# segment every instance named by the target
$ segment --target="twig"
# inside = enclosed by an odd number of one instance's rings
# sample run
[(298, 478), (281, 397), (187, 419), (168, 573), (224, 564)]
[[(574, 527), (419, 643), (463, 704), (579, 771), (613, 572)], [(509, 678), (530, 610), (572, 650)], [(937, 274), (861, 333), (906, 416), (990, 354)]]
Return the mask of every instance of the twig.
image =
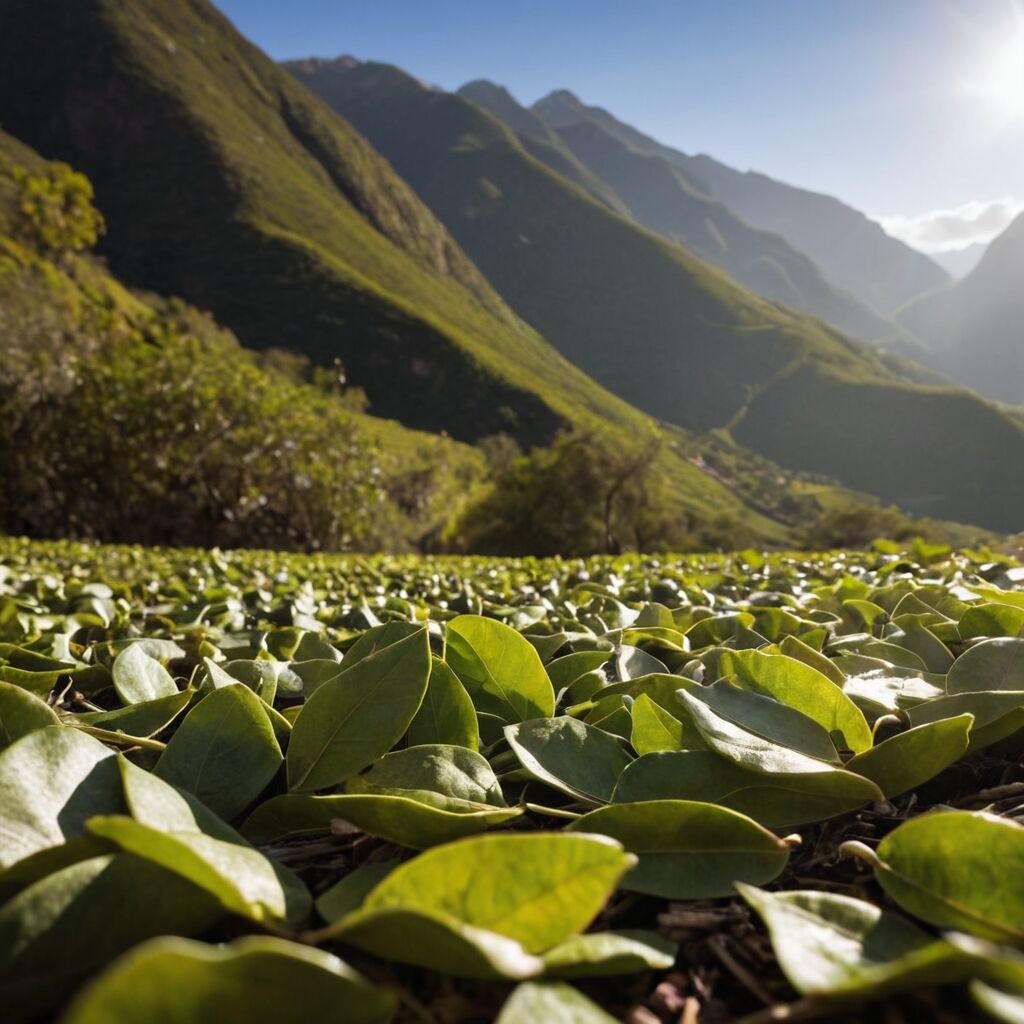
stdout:
[(769, 1006), (775, 1003), (774, 999), (744, 966), (739, 963), (726, 947), (725, 938), (716, 935), (709, 940), (708, 945), (712, 952), (719, 960), (747, 990), (762, 1002)]

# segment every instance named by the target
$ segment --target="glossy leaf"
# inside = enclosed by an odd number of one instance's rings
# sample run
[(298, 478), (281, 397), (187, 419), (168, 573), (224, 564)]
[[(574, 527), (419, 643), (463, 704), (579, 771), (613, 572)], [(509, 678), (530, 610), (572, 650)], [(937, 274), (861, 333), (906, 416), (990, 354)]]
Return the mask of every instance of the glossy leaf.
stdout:
[(124, 704), (135, 704), (173, 695), (178, 689), (171, 675), (161, 663), (149, 655), (141, 643), (133, 643), (119, 653), (113, 663), (112, 670), (113, 684)]
[(1018, 879), (1024, 869), (1024, 825), (983, 813), (948, 811), (922, 815), (907, 821), (885, 837), (874, 852), (859, 843), (846, 843), (844, 849), (871, 862), (881, 886), (904, 910), (937, 926), (1011, 944), (1024, 942), (1024, 889), (1017, 885), (1000, 884), (999, 879)]
[(508, 723), (553, 716), (555, 706), (555, 696), (551, 682), (534, 647), (516, 631), (498, 621), (474, 615), (456, 617), (447, 624), (445, 661), (456, 673), (472, 699), (478, 711), (498, 716)]
[(374, 651), (346, 670), (314, 691), (295, 721), (286, 758), (289, 789), (304, 793), (337, 784), (360, 771), (387, 752), (404, 734), (422, 702), (432, 667), (426, 629), (418, 629), (397, 642)]
[(947, 674), (946, 689), (949, 694), (956, 694), (983, 691), (1024, 691), (1024, 639), (1014, 638), (998, 638), (983, 641), (971, 647), (958, 657)]
[(874, 783), (853, 773), (822, 764), (815, 772), (774, 774), (748, 770), (711, 751), (656, 752), (639, 758), (624, 771), (613, 794), (613, 804), (654, 800), (685, 800), (718, 804), (746, 815), (768, 828), (786, 828), (836, 817), (882, 799), (882, 793)]
[(411, 745), (432, 744), (452, 744), (475, 750), (479, 750), (479, 730), (475, 708), (472, 701), (458, 677), (445, 662), (435, 658), (432, 663), (427, 689), (421, 706), (409, 726), (409, 741)]
[(894, 913), (887, 912), (869, 902), (834, 893), (815, 891), (767, 892), (748, 885), (737, 884), (738, 892), (766, 923), (778, 963), (792, 985), (800, 994), (835, 997), (875, 998), (930, 985), (943, 985), (967, 976), (971, 968), (959, 951)]
[(672, 899), (706, 899), (730, 895), (735, 880), (761, 884), (778, 877), (788, 860), (789, 849), (783, 842), (748, 817), (725, 808), (705, 803), (676, 800), (654, 800), (610, 805), (588, 813), (570, 825), (570, 830), (601, 833), (619, 841), (627, 850), (640, 856), (637, 864), (620, 883), (623, 889)]
[(657, 751), (685, 749), (687, 732), (683, 722), (673, 716), (646, 694), (641, 694), (634, 702), (631, 710), (632, 722), (630, 742), (637, 754), (641, 755)]
[(871, 747), (871, 733), (863, 714), (845, 693), (831, 680), (810, 666), (783, 655), (769, 655), (756, 651), (727, 652), (720, 662), (720, 671), (736, 675), (739, 684), (794, 708), (817, 722), (828, 732), (842, 734), (849, 749), (857, 753)]
[(622, 769), (632, 761), (632, 757), (620, 742), (606, 732), (571, 717), (563, 716), (558, 718), (538, 719), (505, 727), (505, 736), (524, 769), (534, 778), (579, 799), (592, 803), (608, 802)]
[(220, 1024), (306, 1024), (310, 1021), (339, 1019), (340, 1007), (346, 1024), (388, 1024), (396, 1009), (395, 997), (371, 983), (338, 958), (320, 950), (268, 936), (250, 936), (220, 947), (177, 938), (157, 938), (128, 953), (82, 992), (62, 1019), (62, 1024), (136, 1024), (141, 1020), (180, 1024), (214, 1020)]
[(59, 724), (57, 716), (47, 703), (25, 690), (13, 684), (0, 681), (0, 750), (7, 748), (17, 740), (35, 730)]
[(422, 791), (473, 803), (498, 807), (507, 807), (497, 778), (487, 760), (473, 750), (453, 745), (428, 744), (408, 747), (385, 755), (366, 772), (349, 780), (345, 789), (351, 793), (410, 795)]
[(546, 952), (543, 957), (546, 967), (545, 974), (550, 977), (571, 978), (635, 973), (652, 970), (666, 970), (672, 967), (679, 947), (655, 933), (640, 931), (603, 931), (573, 936)]
[(259, 795), (275, 775), (283, 760), (273, 729), (259, 697), (245, 686), (225, 686), (210, 693), (189, 712), (171, 739), (154, 768), (154, 774), (177, 787), (189, 791), (225, 821), (234, 818)]
[(513, 820), (523, 813), (522, 807), (499, 807), (437, 796), (431, 801), (431, 795), (424, 790), (406, 795), (392, 794), (357, 794), (327, 795), (287, 794), (270, 799), (257, 807), (241, 827), (242, 834), (255, 843), (264, 843), (293, 833), (328, 829), (335, 820), (346, 822), (371, 835), (414, 849), (424, 849), (479, 833)]
[(27, 734), (0, 754), (0, 867), (6, 868), (26, 858), (85, 834), (86, 821), (95, 814), (119, 814), (126, 808), (116, 756), (100, 742), (72, 728), (52, 726)]
[(847, 762), (845, 770), (861, 775), (875, 783), (887, 798), (894, 797), (917, 787), (932, 778), (962, 756), (968, 748), (969, 736), (974, 720), (972, 715), (965, 714), (919, 726), (893, 736)]

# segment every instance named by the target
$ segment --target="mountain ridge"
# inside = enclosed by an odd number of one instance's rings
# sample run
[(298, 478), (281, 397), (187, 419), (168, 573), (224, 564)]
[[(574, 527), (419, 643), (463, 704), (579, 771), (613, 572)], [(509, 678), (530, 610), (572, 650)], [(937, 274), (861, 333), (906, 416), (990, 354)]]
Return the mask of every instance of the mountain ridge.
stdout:
[(705, 154), (691, 156), (655, 140), (604, 109), (586, 105), (569, 90), (554, 90), (529, 108), (549, 126), (562, 128), (582, 120), (591, 120), (639, 150), (661, 156), (681, 170), (708, 196), (719, 200), (753, 226), (778, 233), (819, 267), (826, 277), (882, 313), (890, 313), (918, 295), (949, 282), (949, 276), (925, 255), (886, 234), (880, 225), (833, 197), (779, 181), (757, 171), (738, 171)]

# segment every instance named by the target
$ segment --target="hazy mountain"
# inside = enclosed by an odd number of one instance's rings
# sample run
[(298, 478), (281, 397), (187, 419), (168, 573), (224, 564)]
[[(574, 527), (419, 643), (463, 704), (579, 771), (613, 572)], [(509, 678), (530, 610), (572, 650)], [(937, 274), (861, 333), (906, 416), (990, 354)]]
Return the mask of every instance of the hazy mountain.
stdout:
[(987, 243), (975, 242), (962, 248), (930, 254), (930, 258), (944, 269), (955, 280), (963, 278), (975, 268), (986, 251)]
[(962, 279), (947, 287), (921, 297), (900, 311), (900, 319), (930, 341), (933, 365), (953, 379), (997, 400), (1024, 405), (1024, 217), (1020, 214), (1003, 233), (988, 245), (975, 268)]
[(493, 114), (503, 121), (516, 133), (527, 152), (565, 178), (581, 187), (617, 212), (628, 213), (626, 205), (615, 193), (614, 189), (585, 167), (555, 133), (535, 114), (524, 107), (503, 87), (486, 80), (479, 79), (465, 84), (457, 91), (460, 95)]
[(559, 90), (538, 101), (531, 110), (552, 129), (561, 130), (584, 121), (595, 124), (637, 151), (660, 157), (681, 170), (698, 189), (720, 202), (755, 227), (781, 235), (791, 246), (808, 256), (826, 278), (875, 309), (886, 314), (924, 292), (948, 283), (949, 275), (926, 256), (886, 234), (878, 224), (833, 197), (788, 185), (756, 172), (740, 172), (705, 155), (690, 156), (649, 137), (600, 108), (585, 105), (569, 91)]
[(1024, 481), (1009, 478), (994, 455), (1002, 445), (1024, 456), (1024, 435), (1019, 424), (975, 396), (951, 389), (918, 387), (895, 375), (894, 365), (873, 348), (850, 341), (813, 318), (759, 298), (684, 249), (614, 213), (531, 157), (508, 127), (461, 97), (427, 88), (394, 67), (371, 63), (304, 61), (289, 65), (298, 78), (352, 122), (412, 185), (513, 308), (580, 367), (625, 399), (659, 418), (696, 430), (727, 428), (735, 439), (786, 466), (824, 473), (917, 511), (993, 525), (1018, 526)]
[[(490, 83), (475, 82), (459, 90), (459, 94), (484, 107), (512, 128), (529, 151), (531, 140), (553, 136), (567, 153), (615, 194), (622, 208), (641, 225), (657, 232), (728, 271), (736, 279), (764, 297), (813, 313), (850, 335), (864, 340), (897, 342), (904, 348), (913, 348), (911, 340), (901, 338), (901, 329), (844, 291), (831, 285), (805, 255), (794, 250), (781, 236), (751, 227), (720, 202), (710, 199), (686, 173), (662, 157), (637, 150), (592, 120), (578, 121), (555, 130), (547, 127), (535, 113), (524, 108), (505, 90)], [(554, 162), (534, 153), (555, 171), (560, 170)]]

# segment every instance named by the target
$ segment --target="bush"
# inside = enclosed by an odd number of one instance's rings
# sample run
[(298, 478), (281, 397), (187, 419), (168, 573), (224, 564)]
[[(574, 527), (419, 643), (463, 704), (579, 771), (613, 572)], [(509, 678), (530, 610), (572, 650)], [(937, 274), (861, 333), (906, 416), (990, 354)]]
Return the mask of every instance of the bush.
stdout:
[(894, 507), (880, 507), (863, 503), (825, 510), (815, 521), (800, 532), (800, 546), (815, 550), (839, 548), (868, 548), (875, 540), (883, 538), (894, 541), (902, 541), (920, 537), (925, 540), (943, 542), (946, 538), (942, 530), (932, 520), (912, 518)]
[(93, 205), (93, 188), (88, 178), (61, 162), (48, 163), (45, 173), (35, 174), (21, 167), (14, 168), (13, 175), (19, 189), (18, 203), (20, 233), (41, 250), (51, 254), (83, 251), (94, 246), (105, 227), (103, 217)]
[(341, 550), (374, 546), (380, 528), (388, 522), (388, 503), (375, 450), (339, 398), (314, 386), (271, 376), (226, 336), (200, 340), (168, 315), (150, 325), (146, 338), (110, 340), (95, 352), (66, 361), (54, 387), (29, 392), (8, 382), (0, 390), (0, 454), (7, 473), (0, 501), (0, 527), (8, 532), (41, 536), (70, 536), (128, 542)]
[(656, 482), (654, 466), (660, 447), (658, 440), (645, 441), (625, 451), (600, 434), (580, 432), (561, 436), (551, 447), (534, 449), (527, 455), (517, 454), (507, 441), (493, 439), (484, 447), (491, 461), (491, 485), (448, 530), (447, 543), (452, 548), (486, 554), (580, 556), (595, 553), (614, 553), (627, 549), (648, 551), (686, 548), (691, 542), (692, 520), (678, 511)]

